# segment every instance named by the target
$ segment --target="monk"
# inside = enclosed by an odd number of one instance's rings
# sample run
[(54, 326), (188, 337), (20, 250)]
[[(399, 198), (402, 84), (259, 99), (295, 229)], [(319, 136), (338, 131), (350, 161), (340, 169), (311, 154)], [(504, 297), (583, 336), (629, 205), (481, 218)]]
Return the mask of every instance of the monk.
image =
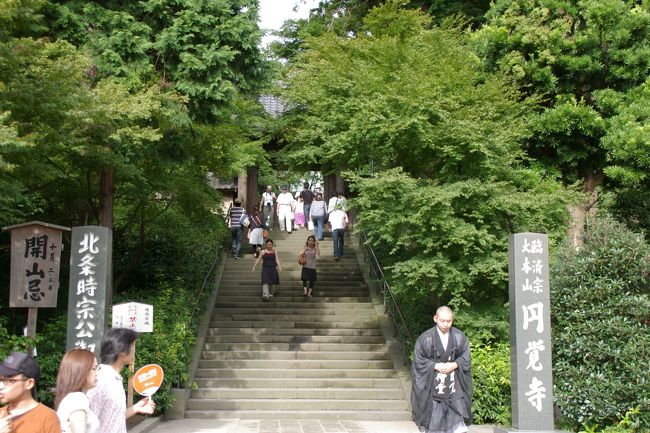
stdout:
[(463, 332), (453, 326), (454, 312), (447, 306), (439, 307), (434, 316), (436, 326), (422, 333), (416, 341), (412, 366), (412, 377), (413, 381), (411, 397), (413, 420), (419, 428), (427, 433), (466, 433), (472, 417), (471, 410), (472, 399), (471, 358), (468, 339)]

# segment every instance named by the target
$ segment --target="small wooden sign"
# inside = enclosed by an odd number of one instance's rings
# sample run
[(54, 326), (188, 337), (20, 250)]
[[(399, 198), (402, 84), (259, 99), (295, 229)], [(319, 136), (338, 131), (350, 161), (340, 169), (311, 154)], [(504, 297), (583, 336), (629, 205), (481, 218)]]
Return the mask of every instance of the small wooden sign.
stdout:
[(161, 387), (164, 377), (164, 373), (162, 368), (156, 364), (150, 364), (142, 367), (135, 372), (133, 379), (133, 389), (139, 394), (146, 397), (150, 397)]
[(3, 228), (11, 232), (11, 266), (9, 307), (14, 308), (56, 308), (57, 300), (59, 285), (59, 274), (62, 246), (62, 232), (71, 230), (69, 228), (36, 221), (24, 223)]

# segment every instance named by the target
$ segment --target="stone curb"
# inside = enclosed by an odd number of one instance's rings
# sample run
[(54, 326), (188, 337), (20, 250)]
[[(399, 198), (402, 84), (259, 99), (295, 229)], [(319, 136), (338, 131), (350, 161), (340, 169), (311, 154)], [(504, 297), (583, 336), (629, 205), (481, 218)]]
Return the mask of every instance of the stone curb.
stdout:
[(140, 422), (132, 428), (128, 429), (128, 433), (148, 433), (152, 431), (161, 422), (162, 416), (147, 418)]

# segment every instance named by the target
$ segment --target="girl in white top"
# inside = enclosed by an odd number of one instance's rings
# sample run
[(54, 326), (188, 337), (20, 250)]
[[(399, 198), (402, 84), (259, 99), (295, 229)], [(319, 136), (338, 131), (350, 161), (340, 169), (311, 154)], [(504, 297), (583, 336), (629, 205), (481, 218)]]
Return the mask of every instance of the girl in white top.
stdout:
[(101, 433), (100, 423), (96, 415), (90, 410), (88, 397), (86, 395), (86, 391), (95, 386), (97, 380), (96, 376), (97, 362), (93, 353), (83, 349), (72, 349), (63, 356), (57, 376), (55, 406), (61, 425), (62, 433)]

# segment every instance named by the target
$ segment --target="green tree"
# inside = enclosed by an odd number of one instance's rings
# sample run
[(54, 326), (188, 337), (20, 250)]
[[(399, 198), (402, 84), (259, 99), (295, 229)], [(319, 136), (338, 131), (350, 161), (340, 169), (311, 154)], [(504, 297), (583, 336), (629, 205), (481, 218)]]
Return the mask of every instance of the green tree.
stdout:
[(261, 33), (257, 25), (257, 2), (253, 0), (183, 1), (153, 0), (138, 2), (123, 2), (111, 1), (98, 3), (77, 0), (68, 2), (56, 2), (47, 10), (53, 36), (64, 38), (90, 54), (99, 77), (117, 77), (131, 89), (149, 85), (153, 81), (159, 81), (165, 86), (171, 86), (179, 93), (188, 97), (187, 103), (192, 118), (205, 122), (219, 121), (225, 115), (224, 111), (239, 93), (245, 94), (259, 90), (265, 82), (267, 67), (259, 49)]
[[(273, 56), (283, 59), (293, 59), (300, 51), (304, 50), (306, 41), (311, 37), (321, 36), (328, 32), (332, 32), (342, 37), (351, 34), (355, 35), (362, 31), (364, 18), (369, 14), (372, 9), (388, 2), (384, 0), (322, 0), (307, 19), (293, 20), (287, 20), (277, 34), (281, 39), (272, 43), (269, 49)], [(424, 11), (431, 15), (433, 22), (442, 23), (451, 18), (460, 22), (466, 22), (476, 26), (480, 23), (490, 4), (489, 0), (458, 0), (453, 2), (441, 0), (403, 0), (399, 2), (404, 8)]]
[(532, 135), (526, 147), (527, 154), (546, 164), (550, 170), (557, 170), (566, 184), (579, 183), (587, 195), (586, 200), (572, 209), (577, 230), (571, 233), (578, 242), (585, 215), (598, 203), (598, 188), (614, 169), (607, 169), (613, 156), (611, 145), (602, 140), (615, 124), (607, 121), (614, 113), (603, 98), (610, 91), (626, 94), (634, 90), (647, 79), (650, 68), (647, 41), (650, 36), (650, 11), (647, 2), (608, 0), (498, 0), (487, 14), (486, 24), (475, 36), (475, 45), (487, 71), (501, 70), (509, 74), (527, 95), (539, 95), (538, 116), (532, 125)]
[[(505, 295), (507, 234), (519, 230), (538, 230), (555, 234), (564, 222), (565, 213), (562, 208), (567, 199), (558, 183), (537, 169), (522, 167), (521, 141), (527, 136), (527, 104), (518, 102), (520, 95), (498, 74), (484, 74), (468, 49), (465, 34), (455, 29), (429, 28), (430, 18), (420, 12), (400, 8), (399, 2), (390, 2), (369, 12), (364, 22), (364, 30), (355, 37), (341, 37), (331, 34), (309, 40), (309, 50), (299, 55), (287, 72), (285, 96), (293, 108), (287, 120), (285, 157), (291, 167), (320, 165), (325, 173), (336, 173), (347, 170), (358, 173), (350, 176), (358, 194), (359, 224), (372, 230), (369, 240), (392, 257), (394, 280), (401, 289), (420, 299), (436, 295), (447, 303), (452, 298), (455, 303), (486, 300), (497, 293), (501, 302)], [(377, 172), (374, 177), (367, 177), (371, 163)]]

